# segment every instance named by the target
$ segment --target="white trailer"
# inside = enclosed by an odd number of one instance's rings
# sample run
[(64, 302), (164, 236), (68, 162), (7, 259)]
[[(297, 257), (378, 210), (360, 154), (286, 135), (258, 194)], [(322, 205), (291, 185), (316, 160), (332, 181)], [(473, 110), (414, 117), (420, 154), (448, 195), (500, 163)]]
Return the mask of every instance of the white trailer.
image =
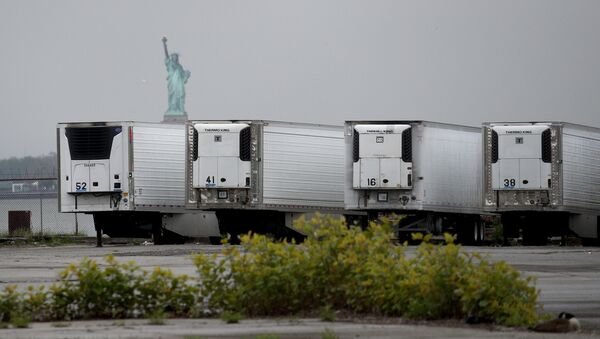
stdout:
[(343, 196), (344, 175), (343, 160), (344, 139), (342, 127), (311, 124), (255, 120), (233, 121), (188, 121), (187, 126), (186, 186), (187, 198), (186, 204), (188, 209), (211, 210), (216, 211), (222, 233), (234, 236), (250, 231), (274, 234), (278, 236), (301, 236), (291, 229), (293, 219), (301, 214), (317, 212), (342, 215), (344, 211)]
[(484, 154), (484, 207), (487, 211), (501, 213), (505, 232), (509, 236), (516, 236), (521, 229), (523, 236), (523, 241), (527, 244), (544, 244), (549, 235), (564, 235), (569, 229), (586, 240), (598, 240), (600, 236), (599, 222), (600, 208), (600, 129), (563, 122), (496, 122), (483, 124)]
[(57, 127), (57, 139), (59, 179), (59, 211), (67, 213), (92, 213), (99, 240), (102, 232), (110, 236), (144, 236), (153, 235), (155, 242), (160, 242), (173, 235), (196, 237), (220, 237), (215, 213), (191, 213), (185, 210), (184, 168), (185, 164), (185, 125), (120, 121), (119, 122), (59, 123)]
[(345, 125), (346, 170), (345, 193), (345, 207), (350, 210), (367, 211), (371, 220), (390, 213), (405, 215), (398, 226), (399, 236), (404, 239), (412, 232), (424, 232), (433, 233), (450, 232), (457, 233), (461, 242), (474, 243), (483, 239), (483, 225), (481, 221), (482, 177), (482, 145), (480, 128), (425, 121), (347, 121)]

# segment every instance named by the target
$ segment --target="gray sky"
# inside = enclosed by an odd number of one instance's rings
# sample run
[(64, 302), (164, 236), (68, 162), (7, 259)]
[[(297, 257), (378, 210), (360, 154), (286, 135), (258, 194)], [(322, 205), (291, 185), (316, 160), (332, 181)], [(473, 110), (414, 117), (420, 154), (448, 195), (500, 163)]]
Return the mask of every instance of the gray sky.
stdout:
[(41, 154), (56, 150), (55, 129), (56, 122), (121, 120), (160, 121), (167, 106), (166, 74), (160, 37), (167, 34), (171, 51), (180, 53), (181, 64), (193, 73), (188, 83), (186, 109), (191, 119), (269, 119), (336, 124), (348, 119), (423, 119), (473, 125), (490, 120), (562, 120), (600, 127), (600, 1), (556, 0), (486, 1), (482, 0), (396, 1), (307, 0), (237, 1), (45, 1), (0, 0), (0, 158)]

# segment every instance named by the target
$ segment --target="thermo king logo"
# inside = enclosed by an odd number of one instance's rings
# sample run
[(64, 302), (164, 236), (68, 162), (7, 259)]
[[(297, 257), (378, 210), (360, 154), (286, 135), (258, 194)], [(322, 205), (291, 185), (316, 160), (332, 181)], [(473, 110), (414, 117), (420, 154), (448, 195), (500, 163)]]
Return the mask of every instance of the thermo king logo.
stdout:
[(204, 131), (207, 132), (228, 132), (231, 130), (229, 129), (220, 129), (214, 128), (216, 129), (211, 129), (205, 128)]
[(532, 134), (532, 131), (528, 130), (530, 131), (524, 130), (520, 130), (522, 131), (507, 131), (504, 133), (509, 134)]

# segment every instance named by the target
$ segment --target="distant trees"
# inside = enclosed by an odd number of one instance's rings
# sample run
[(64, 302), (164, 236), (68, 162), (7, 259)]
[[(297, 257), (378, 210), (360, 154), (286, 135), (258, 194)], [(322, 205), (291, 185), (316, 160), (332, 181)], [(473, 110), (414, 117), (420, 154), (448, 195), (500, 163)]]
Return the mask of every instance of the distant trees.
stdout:
[(0, 159), (0, 179), (21, 178), (28, 178), (57, 177), (57, 155), (54, 151), (48, 154), (34, 157), (30, 156), (20, 158), (14, 157), (6, 159)]

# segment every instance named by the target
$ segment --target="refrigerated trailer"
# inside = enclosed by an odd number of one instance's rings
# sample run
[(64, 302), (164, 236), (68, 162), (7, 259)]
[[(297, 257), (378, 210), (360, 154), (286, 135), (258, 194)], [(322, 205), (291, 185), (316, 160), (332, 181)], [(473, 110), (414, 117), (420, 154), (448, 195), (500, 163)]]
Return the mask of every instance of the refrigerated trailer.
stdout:
[(343, 195), (344, 175), (343, 151), (344, 140), (342, 127), (300, 123), (254, 120), (238, 120), (234, 121), (187, 121), (186, 184), (186, 205), (188, 209), (216, 211), (222, 234), (228, 233), (233, 236), (251, 231), (272, 234), (276, 236), (301, 236), (292, 227), (292, 222), (297, 216), (317, 212), (340, 215), (344, 213)]
[(128, 236), (153, 236), (157, 243), (169, 237), (183, 236), (194, 237), (213, 237), (213, 242), (220, 238), (215, 213), (197, 211), (193, 212), (185, 210), (184, 168), (185, 164), (185, 126), (181, 124), (148, 123), (120, 121), (116, 122), (95, 122), (59, 123), (57, 127), (57, 141), (59, 177), (59, 212), (92, 214), (99, 239), (103, 233), (113, 237)]
[(450, 232), (458, 235), (460, 241), (464, 243), (475, 243), (483, 240), (483, 224), (481, 220), (482, 178), (482, 145), (480, 128), (425, 121), (346, 121), (345, 126), (345, 207), (350, 210), (367, 211), (371, 221), (385, 215), (395, 214), (404, 216), (397, 225), (399, 238), (408, 238), (412, 232), (440, 233)]
[(487, 211), (501, 213), (505, 236), (517, 236), (521, 230), (524, 244), (544, 244), (548, 236), (557, 235), (564, 235), (570, 230), (586, 240), (598, 240), (600, 236), (600, 129), (591, 127), (562, 122), (489, 122), (483, 124), (484, 154), (484, 207)]

